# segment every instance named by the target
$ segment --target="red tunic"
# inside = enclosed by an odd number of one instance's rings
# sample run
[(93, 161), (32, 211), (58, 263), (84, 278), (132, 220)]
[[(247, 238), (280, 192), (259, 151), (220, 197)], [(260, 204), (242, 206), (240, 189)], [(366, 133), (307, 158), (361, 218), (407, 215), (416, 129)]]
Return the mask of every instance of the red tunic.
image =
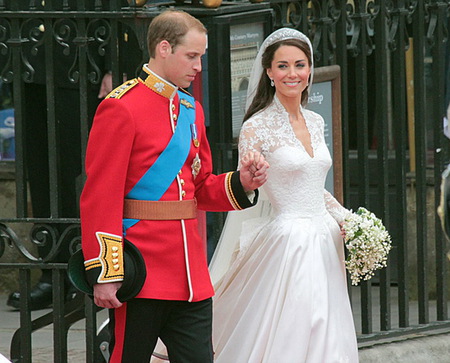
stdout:
[[(121, 244), (123, 236), (122, 220), (124, 199), (127, 194), (151, 166), (167, 145), (173, 134), (179, 109), (177, 88), (146, 70), (146, 77), (126, 82), (111, 93), (100, 105), (96, 113), (87, 148), (86, 161), (87, 180), (80, 200), (83, 251), (88, 278), (93, 282), (99, 283), (122, 280), (122, 255)], [(197, 301), (212, 297), (213, 290), (208, 271), (205, 247), (197, 228), (197, 219), (163, 221), (141, 220), (126, 231), (126, 238), (140, 249), (146, 263), (147, 277), (138, 298)], [(192, 143), (186, 162), (161, 199), (167, 201), (197, 198), (198, 209), (212, 211), (227, 211), (252, 206), (239, 182), (239, 172), (213, 175), (210, 147), (207, 140), (202, 106), (196, 101), (196, 123), (199, 145)], [(197, 155), (202, 166), (195, 177), (192, 166)], [(114, 268), (117, 273), (109, 274)]]

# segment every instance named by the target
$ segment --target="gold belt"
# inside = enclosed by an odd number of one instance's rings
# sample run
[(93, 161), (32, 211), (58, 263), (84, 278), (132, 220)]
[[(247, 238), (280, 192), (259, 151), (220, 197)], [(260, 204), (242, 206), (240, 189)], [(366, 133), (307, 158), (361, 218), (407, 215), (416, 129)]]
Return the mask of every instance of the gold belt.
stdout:
[(123, 218), (146, 220), (170, 220), (193, 219), (197, 217), (197, 199), (176, 201), (148, 201), (125, 199), (124, 202)]

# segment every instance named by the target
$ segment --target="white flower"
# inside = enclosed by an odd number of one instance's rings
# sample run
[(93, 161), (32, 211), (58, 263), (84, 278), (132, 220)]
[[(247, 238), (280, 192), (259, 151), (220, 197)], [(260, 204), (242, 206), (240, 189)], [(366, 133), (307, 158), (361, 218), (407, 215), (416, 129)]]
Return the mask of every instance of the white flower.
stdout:
[(345, 220), (342, 227), (345, 233), (344, 242), (348, 252), (345, 263), (346, 267), (350, 274), (353, 285), (357, 285), (361, 280), (368, 280), (374, 276), (374, 271), (381, 268), (386, 267), (388, 254), (391, 248), (391, 237), (380, 219), (363, 207), (360, 207), (356, 213), (351, 213)]
[(158, 82), (154, 84), (154, 86), (159, 93), (160, 93), (164, 90), (165, 86), (164, 83), (160, 82)]

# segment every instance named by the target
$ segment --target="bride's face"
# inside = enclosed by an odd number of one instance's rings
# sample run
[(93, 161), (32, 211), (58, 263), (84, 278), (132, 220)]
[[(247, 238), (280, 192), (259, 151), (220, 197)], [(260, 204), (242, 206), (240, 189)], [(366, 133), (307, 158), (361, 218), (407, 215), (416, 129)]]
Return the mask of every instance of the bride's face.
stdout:
[(278, 98), (301, 98), (302, 92), (307, 88), (309, 77), (311, 72), (307, 56), (305, 54), (302, 50), (295, 46), (282, 45), (276, 50), (270, 68), (266, 70), (267, 74), (274, 82), (274, 84)]

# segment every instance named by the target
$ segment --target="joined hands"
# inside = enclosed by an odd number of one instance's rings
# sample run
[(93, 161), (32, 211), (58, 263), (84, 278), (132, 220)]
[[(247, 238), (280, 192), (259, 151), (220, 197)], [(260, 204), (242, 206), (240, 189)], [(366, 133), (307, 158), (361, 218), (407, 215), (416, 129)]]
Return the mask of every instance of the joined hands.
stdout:
[(269, 163), (267, 162), (262, 154), (258, 152), (249, 152), (241, 159), (240, 178), (241, 183), (243, 187), (246, 192), (252, 191), (258, 188), (264, 184), (267, 180), (267, 171), (269, 167)]

